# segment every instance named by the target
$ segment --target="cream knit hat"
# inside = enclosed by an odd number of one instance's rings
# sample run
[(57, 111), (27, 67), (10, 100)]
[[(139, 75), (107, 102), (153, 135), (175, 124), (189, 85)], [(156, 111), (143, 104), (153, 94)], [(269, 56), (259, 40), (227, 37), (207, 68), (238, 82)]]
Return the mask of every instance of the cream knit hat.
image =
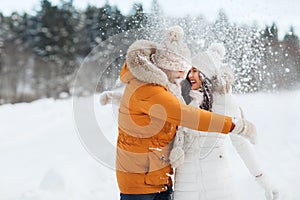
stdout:
[(182, 28), (179, 26), (173, 26), (168, 29), (166, 35), (165, 39), (158, 45), (157, 50), (153, 58), (154, 63), (159, 67), (164, 69), (178, 71), (187, 71), (192, 67), (191, 60), (191, 55), (190, 51), (187, 46), (183, 41), (184, 32)]
[(200, 71), (206, 75), (206, 77), (212, 81), (213, 88), (213, 92), (216, 92), (220, 94), (225, 94), (230, 92), (231, 90), (232, 85), (234, 81), (234, 77), (233, 70), (225, 63), (223, 63), (223, 58), (225, 54), (225, 48), (223, 44), (217, 43), (213, 43), (208, 49), (208, 50), (197, 55), (193, 58), (193, 65)]
[(198, 70), (202, 72), (203, 72), (210, 80), (213, 76), (218, 74), (220, 69), (223, 64), (223, 58), (225, 54), (225, 47), (220, 43), (214, 43), (204, 52), (202, 52), (193, 57), (192, 62), (193, 62), (193, 66), (197, 68)]

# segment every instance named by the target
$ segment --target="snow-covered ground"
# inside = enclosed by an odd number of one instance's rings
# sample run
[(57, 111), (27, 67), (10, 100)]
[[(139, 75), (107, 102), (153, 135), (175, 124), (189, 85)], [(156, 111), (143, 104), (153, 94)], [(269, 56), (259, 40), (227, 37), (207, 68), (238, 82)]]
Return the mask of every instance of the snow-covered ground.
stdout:
[[(98, 162), (87, 152), (81, 143), (74, 123), (72, 100), (60, 100), (45, 99), (34, 102), (0, 106), (0, 200), (91, 200), (110, 199), (115, 200), (119, 198), (119, 193), (115, 177), (114, 171)], [(277, 94), (267, 94), (261, 93), (255, 94), (239, 95), (238, 99), (244, 109), (247, 118), (256, 124), (259, 136), (259, 142), (256, 146), (256, 151), (264, 168), (272, 181), (278, 188), (281, 193), (281, 199), (290, 200), (300, 200), (300, 113), (300, 90), (295, 91), (281, 92)], [(231, 165), (243, 200), (265, 200), (263, 190), (255, 183), (228, 140), (226, 145), (231, 156)], [(117, 131), (115, 115), (110, 104), (102, 107), (96, 102), (95, 113), (97, 121), (101, 121), (102, 129), (111, 143), (115, 143)]]

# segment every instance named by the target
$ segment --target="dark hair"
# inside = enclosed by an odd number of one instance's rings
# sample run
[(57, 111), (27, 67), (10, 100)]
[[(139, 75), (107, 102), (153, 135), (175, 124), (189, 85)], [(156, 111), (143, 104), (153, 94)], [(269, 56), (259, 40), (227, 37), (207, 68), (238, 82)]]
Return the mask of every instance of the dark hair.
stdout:
[[(203, 101), (201, 105), (199, 105), (200, 108), (211, 112), (213, 100), (212, 89), (212, 84), (210, 80), (201, 72), (199, 70), (199, 75), (200, 79), (202, 82), (201, 88), (198, 91), (202, 93), (203, 95)], [(191, 101), (192, 100), (190, 96), (189, 95), (191, 88), (191, 83), (188, 77), (190, 71), (187, 75), (186, 79), (183, 80), (181, 84), (181, 92), (186, 104), (189, 104)]]

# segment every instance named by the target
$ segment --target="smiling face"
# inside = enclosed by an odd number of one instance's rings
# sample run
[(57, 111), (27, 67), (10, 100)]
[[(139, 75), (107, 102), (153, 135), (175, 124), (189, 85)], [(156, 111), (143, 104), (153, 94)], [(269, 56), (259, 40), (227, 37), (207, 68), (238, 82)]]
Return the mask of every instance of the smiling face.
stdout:
[(199, 73), (200, 73), (198, 69), (194, 67), (193, 66), (188, 75), (188, 79), (189, 79), (191, 84), (191, 88), (192, 90), (196, 90), (201, 88), (202, 82), (200, 78)]

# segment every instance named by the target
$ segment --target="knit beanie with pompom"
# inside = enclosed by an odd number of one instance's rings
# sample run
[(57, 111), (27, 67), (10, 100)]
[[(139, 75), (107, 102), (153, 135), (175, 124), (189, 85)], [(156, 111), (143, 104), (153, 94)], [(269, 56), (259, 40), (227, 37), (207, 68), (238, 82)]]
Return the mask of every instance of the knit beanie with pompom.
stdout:
[(187, 46), (183, 41), (184, 32), (182, 28), (179, 26), (174, 26), (172, 27), (171, 27), (167, 30), (165, 39), (158, 45), (157, 50), (153, 58), (154, 63), (159, 67), (164, 69), (176, 71), (187, 71), (192, 67), (191, 60), (191, 55), (190, 51)]
[(222, 67), (223, 59), (225, 55), (225, 47), (220, 43), (214, 43), (204, 52), (202, 52), (193, 57), (192, 62), (193, 62), (193, 66), (197, 68), (198, 70), (202, 72), (210, 79), (215, 75), (219, 73), (220, 68)]

